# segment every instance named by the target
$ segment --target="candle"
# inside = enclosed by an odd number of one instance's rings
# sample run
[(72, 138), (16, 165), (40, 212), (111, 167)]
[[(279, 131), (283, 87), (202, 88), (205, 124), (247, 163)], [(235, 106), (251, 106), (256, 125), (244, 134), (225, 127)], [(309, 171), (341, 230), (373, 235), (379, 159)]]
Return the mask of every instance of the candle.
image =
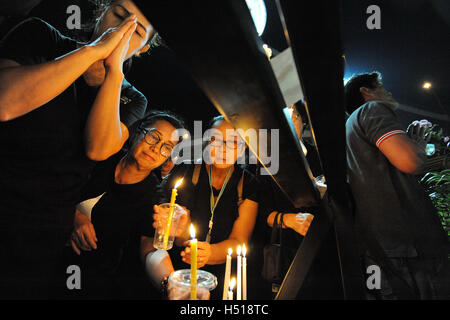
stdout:
[(237, 300), (241, 300), (242, 286), (242, 261), (241, 250), (241, 246), (238, 246), (237, 249), (237, 285), (236, 298)]
[(229, 286), (230, 280), (231, 270), (232, 250), (230, 247), (228, 250), (228, 254), (226, 260), (226, 265), (224, 282), (223, 295), (223, 300), (227, 300), (227, 291)]
[(228, 300), (233, 300), (233, 291), (236, 281), (237, 280), (233, 277), (230, 282), (228, 293)]
[(243, 284), (242, 285), (243, 292), (242, 295), (243, 300), (247, 300), (247, 261), (246, 254), (247, 252), (245, 244), (244, 243), (242, 251), (243, 255), (243, 259), (242, 264), (243, 262), (242, 270), (243, 274), (242, 279)]
[(163, 243), (163, 248), (167, 250), (168, 244), (168, 240), (170, 233), (171, 224), (175, 207), (175, 202), (177, 194), (177, 189), (181, 184), (183, 180), (184, 179), (179, 179), (172, 190), (170, 203), (169, 214), (167, 218), (166, 226)]
[(197, 300), (197, 240), (195, 237), (195, 229), (193, 225), (191, 224), (190, 228), (191, 238), (190, 242), (191, 258), (191, 272), (190, 277), (191, 289), (190, 296), (191, 300)]

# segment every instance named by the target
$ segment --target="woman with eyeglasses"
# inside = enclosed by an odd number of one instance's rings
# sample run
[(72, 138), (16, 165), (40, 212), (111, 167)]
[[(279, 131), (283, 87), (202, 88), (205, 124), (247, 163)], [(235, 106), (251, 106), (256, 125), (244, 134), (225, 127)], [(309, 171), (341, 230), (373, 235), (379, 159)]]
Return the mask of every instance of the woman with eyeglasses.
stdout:
[[(143, 264), (155, 250), (153, 246), (154, 229), (152, 227), (152, 219), (153, 205), (159, 203), (157, 189), (161, 180), (156, 169), (162, 166), (170, 157), (172, 150), (179, 141), (174, 130), (183, 128), (183, 123), (176, 116), (163, 112), (154, 111), (140, 122), (130, 140), (128, 151), (122, 151), (109, 159), (103, 169), (103, 173), (96, 174), (96, 178), (86, 190), (85, 198), (93, 198), (101, 195), (90, 210), (91, 220), (84, 205), (77, 210), (71, 241), (72, 248), (81, 258), (82, 271), (86, 280), (83, 291), (87, 294), (86, 298), (104, 299), (111, 298), (160, 298), (150, 287), (150, 283), (144, 279)], [(157, 253), (159, 261), (151, 274), (152, 280), (159, 284), (162, 278), (173, 271), (172, 265), (166, 261), (161, 253)]]
[(76, 206), (80, 191), (95, 163), (106, 159), (120, 150), (129, 136), (128, 128), (137, 120), (144, 116), (147, 102), (144, 96), (125, 81), (123, 65), (133, 57), (149, 49), (149, 41), (155, 33), (153, 28), (140, 9), (130, 0), (112, 0), (106, 4), (97, 20), (88, 42), (82, 42), (66, 37), (49, 24), (38, 18), (27, 19), (9, 31), (0, 43), (0, 158), (2, 169), (0, 173), (0, 287), (0, 298), (58, 298), (60, 290), (66, 286), (66, 266), (61, 266), (64, 245), (70, 236)]
[[(237, 163), (244, 155), (246, 147), (245, 143), (229, 123), (220, 115), (213, 119), (210, 128), (211, 136), (204, 153), (210, 155), (203, 164), (185, 167), (179, 166), (179, 172), (173, 172), (164, 184), (166, 188), (165, 195), (170, 196), (170, 189), (180, 177), (184, 176), (183, 185), (179, 187), (177, 203), (190, 209), (190, 217), (196, 229), (198, 242), (198, 253), (197, 262), (198, 268), (211, 272), (218, 278), (218, 287), (211, 292), (211, 299), (222, 299), (223, 281), (226, 259), (228, 248), (232, 248), (234, 258), (236, 254), (236, 247), (245, 244), (250, 253), (249, 243), (257, 218), (259, 197), (258, 183), (254, 175), (240, 167)], [(185, 249), (174, 247), (169, 253), (177, 269), (186, 268), (191, 261), (190, 251), (187, 238), (180, 237), (177, 243), (184, 243)], [(161, 217), (156, 206), (154, 218), (154, 227)], [(180, 232), (180, 233), (188, 236), (189, 232)]]

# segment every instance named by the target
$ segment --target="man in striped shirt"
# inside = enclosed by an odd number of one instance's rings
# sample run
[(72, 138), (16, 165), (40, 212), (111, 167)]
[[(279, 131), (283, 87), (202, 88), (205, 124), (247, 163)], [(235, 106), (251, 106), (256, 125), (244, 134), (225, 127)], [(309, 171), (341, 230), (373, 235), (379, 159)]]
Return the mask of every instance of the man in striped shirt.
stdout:
[(442, 276), (447, 269), (446, 263), (449, 250), (449, 243), (435, 208), (417, 181), (416, 175), (421, 173), (426, 158), (424, 130), (417, 126), (410, 126), (406, 133), (398, 121), (394, 111), (398, 105), (390, 93), (382, 86), (380, 73), (374, 73), (354, 75), (347, 83), (345, 87), (346, 108), (349, 115), (346, 124), (348, 179), (355, 201), (355, 222), (361, 246), (361, 253), (366, 266), (377, 265), (381, 270), (381, 285), (378, 290), (368, 290), (369, 297), (385, 299), (411, 298), (430, 299), (448, 297), (444, 289), (449, 286), (450, 276)]

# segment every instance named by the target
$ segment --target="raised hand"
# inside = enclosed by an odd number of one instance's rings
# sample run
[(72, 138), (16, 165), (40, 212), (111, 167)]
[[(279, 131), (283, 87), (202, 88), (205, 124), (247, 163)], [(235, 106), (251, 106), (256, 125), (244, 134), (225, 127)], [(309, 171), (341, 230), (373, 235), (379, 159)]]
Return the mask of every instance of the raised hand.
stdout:
[(429, 128), (431, 128), (432, 124), (426, 120), (424, 120), (416, 121), (418, 120), (414, 121), (408, 126), (407, 131), (407, 135), (413, 140), (420, 146), (424, 149), (426, 145), (429, 141), (431, 137), (429, 133)]
[[(134, 14), (128, 17), (120, 24), (116, 27), (110, 28), (104, 32), (101, 36), (86, 46), (92, 47), (95, 51), (99, 60), (102, 60), (108, 58), (118, 46), (121, 46), (119, 57), (120, 57), (124, 47), (128, 45), (129, 38), (134, 30), (129, 34), (129, 30), (136, 27), (136, 23), (137, 19)], [(127, 38), (125, 42), (120, 43), (127, 33)], [(129, 49), (127, 47), (126, 51)]]

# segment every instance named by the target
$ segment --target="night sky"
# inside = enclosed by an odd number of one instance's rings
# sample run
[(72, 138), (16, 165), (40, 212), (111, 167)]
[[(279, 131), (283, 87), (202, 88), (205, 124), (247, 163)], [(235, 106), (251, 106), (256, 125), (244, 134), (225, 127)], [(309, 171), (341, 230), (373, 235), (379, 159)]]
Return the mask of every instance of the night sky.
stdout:
[[(450, 45), (450, 0), (342, 0), (342, 27), (343, 47), (346, 58), (345, 79), (356, 73), (376, 70), (382, 72), (384, 85), (401, 104), (418, 109), (444, 115), (444, 111), (440, 107), (436, 98), (431, 92), (422, 89), (423, 81), (432, 82), (434, 92), (443, 107), (450, 113), (450, 81), (448, 77)], [(207, 120), (218, 113), (203, 94), (169, 49), (163, 47), (154, 49), (151, 53), (134, 61), (132, 70), (127, 75), (127, 79), (148, 97), (150, 108), (168, 109), (177, 112), (189, 120)], [(67, 29), (65, 22), (67, 18), (66, 7), (71, 4), (78, 4), (82, 10), (82, 21), (86, 22), (92, 14), (92, 8), (87, 0), (69, 0), (51, 1), (45, 0), (29, 13), (42, 18), (54, 26), (64, 34), (73, 35), (72, 31)], [(264, 41), (276, 50), (281, 51), (287, 47), (274, 0), (266, 0), (268, 21), (262, 37)], [(410, 121), (425, 118), (444, 127), (448, 135), (450, 123), (444, 119), (436, 119), (399, 110), (399, 120), (406, 126)], [(378, 5), (381, 10), (381, 30), (369, 30), (366, 26), (366, 21), (370, 15), (365, 12), (369, 5)]]
[[(343, 27), (342, 27), (344, 51), (346, 55), (346, 68), (345, 77), (349, 77), (354, 73), (376, 70), (382, 72), (384, 85), (401, 104), (444, 115), (445, 111), (441, 109), (435, 96), (421, 87), (425, 80), (432, 83), (434, 92), (449, 115), (450, 113), (450, 81), (448, 74), (450, 67), (449, 57), (450, 49), (450, 0), (396, 0), (392, 1), (358, 0), (343, 0)], [(373, 4), (378, 5), (381, 10), (381, 30), (370, 30), (366, 28), (366, 20), (371, 15), (366, 13), (367, 7)], [(398, 111), (400, 119), (405, 125), (411, 120), (427, 118), (402, 111)], [(432, 122), (439, 123), (446, 128), (448, 134), (449, 122), (428, 118)]]

